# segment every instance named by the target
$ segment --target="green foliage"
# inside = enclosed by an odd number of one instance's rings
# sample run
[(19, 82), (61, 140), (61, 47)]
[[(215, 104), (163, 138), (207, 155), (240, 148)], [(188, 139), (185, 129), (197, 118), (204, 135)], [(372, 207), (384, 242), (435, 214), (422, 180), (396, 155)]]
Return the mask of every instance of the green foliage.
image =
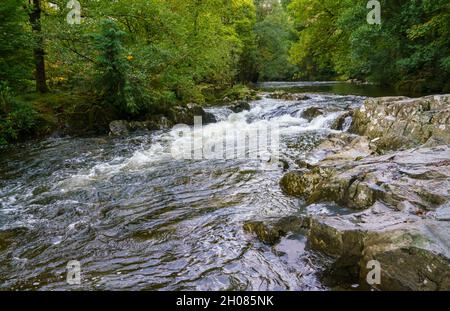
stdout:
[[(126, 105), (128, 112), (142, 113), (146, 109), (153, 110), (155, 105), (166, 105), (178, 102), (204, 102), (204, 90), (206, 86), (222, 87), (233, 84), (236, 79), (247, 76), (245, 63), (252, 63), (252, 42), (254, 35), (252, 31), (255, 10), (251, 0), (224, 1), (220, 0), (167, 0), (137, 0), (132, 2), (121, 0), (113, 2), (109, 0), (89, 1), (80, 1), (85, 17), (81, 25), (65, 25), (61, 22), (67, 12), (53, 11), (46, 21), (46, 31), (57, 39), (57, 43), (49, 48), (51, 52), (48, 57), (52, 74), (55, 78), (63, 76), (65, 81), (74, 87), (81, 87), (80, 81), (86, 81), (85, 86), (92, 85), (92, 76), (97, 77), (99, 72), (106, 74), (105, 69), (109, 66), (100, 58), (100, 66), (96, 65), (99, 50), (107, 48), (108, 41), (120, 43), (120, 49), (116, 54), (121, 53), (124, 57), (118, 57), (119, 63), (115, 65), (121, 67), (122, 74), (118, 75), (117, 68), (107, 73), (114, 75), (113, 79), (105, 78), (103, 82), (115, 83), (116, 93), (127, 88), (132, 96)], [(105, 34), (100, 21), (106, 16), (115, 23), (115, 37)], [(101, 33), (103, 43), (89, 39), (96, 33)], [(132, 61), (125, 61), (128, 55), (134, 56)], [(111, 85), (105, 85), (102, 89), (111, 89)]]
[(4, 83), (0, 83), (0, 145), (15, 141), (27, 135), (29, 135), (36, 125), (38, 116), (37, 113), (30, 103), (18, 101), (13, 95), (11, 88)]
[(138, 81), (133, 81), (130, 74), (131, 70), (130, 62), (134, 59), (132, 55), (126, 55), (122, 42), (125, 35), (112, 20), (105, 20), (102, 24), (101, 34), (94, 36), (96, 50), (98, 51), (98, 55), (96, 59), (96, 86), (99, 91), (101, 99), (105, 103), (116, 107), (125, 114), (132, 114), (136, 113), (144, 101), (143, 96), (138, 87)]
[[(33, 48), (44, 47), (47, 82), (54, 94), (72, 94), (67, 98), (88, 98), (81, 111), (88, 113), (102, 108), (106, 115), (127, 118), (144, 118), (152, 114), (164, 114), (174, 105), (212, 101), (225, 94), (230, 98), (244, 98), (249, 96), (245, 84), (259, 80), (322, 79), (358, 79), (407, 88), (421, 92), (448, 90), (450, 78), (450, 2), (446, 0), (381, 0), (382, 25), (368, 25), (366, 18), (368, 12), (366, 0), (135, 0), (81, 0), (82, 20), (80, 25), (67, 24), (66, 17), (69, 12), (66, 0), (41, 1), (41, 30), (32, 31), (29, 14), (31, 7), (27, 0), (1, 0), (0, 5), (0, 82), (2, 82), (1, 134), (3, 141), (13, 141), (34, 130), (36, 116), (27, 100), (19, 100), (11, 94), (24, 94), (35, 78), (33, 72)], [(46, 116), (54, 107), (37, 107), (41, 118), (56, 119)], [(57, 100), (71, 107), (60, 107), (58, 111), (77, 110), (65, 101)], [(44, 71), (41, 65), (38, 74)]]

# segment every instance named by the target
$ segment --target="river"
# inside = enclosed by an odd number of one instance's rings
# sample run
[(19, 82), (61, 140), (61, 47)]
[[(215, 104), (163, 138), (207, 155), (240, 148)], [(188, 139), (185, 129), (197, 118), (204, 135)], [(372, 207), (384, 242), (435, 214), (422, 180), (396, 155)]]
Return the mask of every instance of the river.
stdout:
[[(179, 139), (173, 129), (153, 132), (137, 132), (126, 137), (52, 138), (38, 142), (32, 142), (0, 150), (0, 289), (17, 290), (69, 290), (74, 289), (97, 290), (328, 290), (316, 274), (321, 268), (321, 257), (307, 250), (304, 234), (290, 234), (273, 247), (264, 244), (242, 229), (247, 220), (266, 220), (305, 213), (333, 213), (336, 207), (323, 205), (306, 208), (300, 200), (283, 195), (278, 184), (285, 171), (282, 165), (261, 159), (195, 160), (175, 160), (171, 155), (171, 147)], [(278, 125), (280, 133), (280, 153), (285, 162), (294, 168), (296, 159), (304, 157), (311, 148), (331, 133), (330, 124), (348, 108), (360, 106), (365, 97), (316, 92), (303, 101), (289, 101), (265, 98), (251, 103), (251, 110), (237, 113), (223, 107), (207, 109), (220, 121), (204, 126), (203, 133), (211, 139), (222, 140), (221, 130), (229, 128), (250, 129), (263, 122)], [(73, 259), (79, 261), (81, 266), (81, 285), (71, 285), (66, 282), (66, 264)], [(308, 121), (300, 116), (310, 106), (322, 107), (325, 114)]]

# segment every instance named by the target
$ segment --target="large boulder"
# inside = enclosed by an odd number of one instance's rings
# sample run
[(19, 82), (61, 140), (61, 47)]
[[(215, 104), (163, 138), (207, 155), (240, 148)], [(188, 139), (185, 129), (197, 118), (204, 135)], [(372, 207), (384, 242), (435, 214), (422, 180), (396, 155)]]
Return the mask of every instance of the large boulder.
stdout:
[(148, 120), (142, 121), (130, 121), (128, 124), (128, 128), (130, 131), (145, 130), (158, 130), (167, 129), (173, 126), (173, 122), (168, 119), (167, 117), (160, 115), (155, 115), (157, 116), (152, 116), (147, 119)]
[(120, 136), (128, 134), (128, 122), (124, 120), (118, 120), (110, 122), (109, 127), (110, 131), (110, 135), (116, 136)]
[(404, 97), (396, 97), (374, 98), (368, 99), (360, 108), (355, 111), (352, 124), (350, 131), (357, 134), (366, 136), (371, 139), (376, 139), (380, 152), (392, 150), (397, 150), (401, 148), (407, 148), (423, 144), (430, 140), (434, 141), (433, 145), (450, 144), (450, 95), (437, 95), (413, 99)]
[(268, 245), (273, 245), (278, 243), (283, 236), (290, 232), (296, 233), (302, 230), (307, 224), (305, 218), (301, 217), (291, 216), (287, 216), (275, 221), (248, 221), (244, 223), (243, 228), (246, 233), (253, 234), (262, 242)]
[(112, 121), (109, 125), (110, 131), (110, 135), (115, 136), (120, 136), (127, 135), (130, 131), (132, 132), (140, 130), (160, 130), (169, 128), (176, 124), (180, 124), (193, 125), (195, 117), (202, 117), (202, 124), (207, 124), (216, 122), (215, 116), (211, 113), (204, 110), (201, 106), (194, 104), (189, 104), (184, 106), (176, 106), (171, 109), (167, 116), (161, 115), (150, 115), (141, 121), (132, 121), (120, 120)]
[(307, 198), (314, 192), (316, 188), (321, 182), (329, 177), (329, 172), (320, 169), (320, 168), (315, 167), (310, 170), (302, 170), (292, 171), (285, 174), (282, 178), (280, 182), (280, 186), (283, 192), (288, 195)]
[(129, 134), (129, 132), (133, 132), (143, 130), (160, 130), (170, 128), (174, 123), (164, 116), (158, 115), (160, 116), (152, 116), (144, 121), (133, 121), (119, 120), (113, 121), (109, 124), (110, 132), (110, 136), (121, 136)]
[(339, 116), (331, 125), (331, 129), (335, 130), (344, 131), (348, 130), (351, 126), (353, 122), (353, 116), (354, 112), (352, 109), (351, 111), (347, 111)]

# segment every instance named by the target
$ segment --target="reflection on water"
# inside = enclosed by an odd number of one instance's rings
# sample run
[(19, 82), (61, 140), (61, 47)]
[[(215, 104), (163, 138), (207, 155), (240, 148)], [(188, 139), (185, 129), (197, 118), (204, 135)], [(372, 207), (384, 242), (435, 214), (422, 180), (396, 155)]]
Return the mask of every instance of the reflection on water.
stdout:
[[(172, 130), (136, 133), (125, 138), (75, 138), (51, 139), (38, 143), (31, 143), (0, 151), (0, 289), (69, 289), (188, 290), (298, 290), (325, 289), (316, 276), (317, 267), (312, 263), (303, 235), (288, 236), (274, 248), (265, 245), (243, 231), (243, 222), (250, 220), (263, 220), (304, 213), (298, 200), (284, 196), (280, 191), (278, 183), (283, 174), (283, 166), (257, 159), (207, 160), (173, 160), (170, 151), (177, 139)], [(253, 102), (251, 111), (235, 114), (225, 108), (209, 109), (220, 119), (218, 123), (205, 126), (204, 131), (209, 139), (222, 139), (220, 128), (257, 126), (261, 122), (276, 123), (280, 130), (282, 158), (293, 166), (295, 159), (302, 156), (330, 132), (330, 125), (346, 108), (360, 105), (363, 97), (311, 94), (311, 99), (301, 102), (266, 99)], [(66, 284), (66, 264), (71, 260), (81, 261), (82, 285)], [(321, 107), (324, 113), (309, 122), (301, 117), (303, 111), (310, 106)], [(311, 212), (323, 212), (327, 207), (317, 207)]]

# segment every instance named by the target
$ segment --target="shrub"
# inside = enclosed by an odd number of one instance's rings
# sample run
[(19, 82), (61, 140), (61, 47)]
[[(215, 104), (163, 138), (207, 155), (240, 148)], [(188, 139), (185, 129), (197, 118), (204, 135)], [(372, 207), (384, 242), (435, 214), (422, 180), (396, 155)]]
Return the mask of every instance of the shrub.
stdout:
[(4, 83), (0, 83), (0, 145), (2, 145), (20, 140), (24, 136), (29, 134), (34, 130), (37, 123), (38, 114), (31, 104), (17, 100), (14, 96), (10, 88)]

